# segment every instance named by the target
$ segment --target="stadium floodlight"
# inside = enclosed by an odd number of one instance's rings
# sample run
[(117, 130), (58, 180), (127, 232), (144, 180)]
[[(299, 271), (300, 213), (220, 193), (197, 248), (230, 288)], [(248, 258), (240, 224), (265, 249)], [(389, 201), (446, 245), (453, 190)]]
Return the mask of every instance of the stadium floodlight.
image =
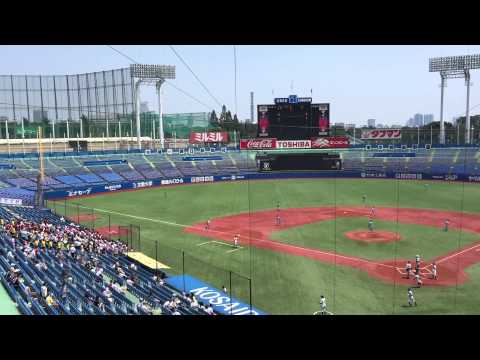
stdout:
[(444, 90), (446, 83), (446, 78), (465, 78), (465, 84), (467, 88), (466, 111), (466, 127), (465, 142), (470, 144), (470, 121), (469, 108), (470, 86), (471, 86), (470, 79), (470, 70), (476, 69), (480, 69), (480, 54), (474, 55), (455, 56), (445, 57), (429, 58), (429, 72), (439, 72), (441, 77), (441, 86), (440, 128), (440, 143), (444, 145), (445, 141), (444, 125), (443, 116)]
[(438, 57), (429, 59), (429, 72), (454, 72), (480, 68), (480, 55), (475, 55), (458, 56), (442, 57)]
[(169, 65), (155, 65), (135, 64), (131, 64), (130, 67), (131, 76), (141, 79), (151, 79), (155, 80), (166, 79), (176, 79), (176, 70), (175, 66)]
[(155, 84), (157, 90), (159, 111), (159, 127), (158, 132), (160, 140), (160, 145), (163, 150), (164, 146), (164, 137), (162, 111), (161, 94), (160, 88), (166, 79), (176, 79), (176, 68), (172, 65), (157, 65), (135, 64), (130, 64), (130, 77), (138, 79), (135, 84), (136, 115), (137, 139), (137, 145), (140, 150), (141, 148), (141, 142), (140, 135), (141, 131), (140, 126), (140, 84), (144, 83), (151, 84)]

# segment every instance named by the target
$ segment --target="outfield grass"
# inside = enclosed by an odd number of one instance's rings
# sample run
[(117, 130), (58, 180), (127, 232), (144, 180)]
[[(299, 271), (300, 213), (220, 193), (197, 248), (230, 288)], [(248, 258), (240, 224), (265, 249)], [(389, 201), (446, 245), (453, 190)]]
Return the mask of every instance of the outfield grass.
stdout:
[[(85, 225), (98, 227), (113, 224), (137, 224), (141, 226), (141, 251), (154, 258), (157, 243), (158, 260), (169, 265), (171, 273), (180, 273), (185, 263), (185, 272), (211, 283), (215, 286), (229, 285), (229, 271), (233, 272), (233, 295), (249, 301), (248, 282), (240, 276), (251, 277), (253, 305), (269, 313), (280, 314), (310, 314), (317, 310), (320, 294), (326, 295), (330, 312), (341, 314), (409, 314), (480, 313), (480, 304), (476, 301), (480, 283), (480, 266), (469, 268), (472, 279), (462, 286), (443, 288), (423, 288), (416, 291), (418, 308), (402, 308), (407, 301), (406, 287), (389, 284), (373, 279), (362, 271), (295, 256), (254, 248), (245, 248), (228, 254), (228, 247), (211, 244), (199, 245), (209, 240), (196, 235), (184, 233), (182, 227), (213, 218), (233, 214), (276, 208), (278, 201), (283, 208), (321, 206), (351, 206), (362, 205), (362, 194), (367, 195), (367, 205), (394, 207), (412, 207), (454, 211), (479, 212), (480, 189), (479, 185), (441, 182), (431, 182), (427, 190), (424, 186), (425, 182), (363, 179), (337, 179), (315, 180), (270, 180), (250, 182), (236, 182), (163, 187), (131, 192), (123, 192), (71, 200), (66, 206), (68, 215), (93, 211), (74, 206), (73, 202), (95, 209), (95, 214), (101, 216), (99, 220), (83, 222)], [(351, 240), (343, 239), (341, 233), (344, 229), (353, 230), (367, 226), (355, 219), (338, 218), (336, 222), (337, 230), (336, 242), (337, 250), (359, 256), (358, 251), (370, 258), (393, 258), (394, 246), (399, 256), (411, 257), (419, 247), (424, 257), (432, 257), (468, 244), (475, 239), (468, 233), (450, 232), (446, 235), (428, 227), (401, 224), (399, 231), (405, 239), (393, 244), (377, 244), (361, 245)], [(332, 221), (308, 225), (276, 234), (281, 241), (294, 242), (303, 246), (331, 246), (331, 235), (329, 244), (314, 244), (319, 233), (332, 234)], [(384, 226), (391, 231), (396, 224), (377, 221), (377, 226)], [(59, 214), (65, 213), (65, 205), (57, 202), (56, 209)]]

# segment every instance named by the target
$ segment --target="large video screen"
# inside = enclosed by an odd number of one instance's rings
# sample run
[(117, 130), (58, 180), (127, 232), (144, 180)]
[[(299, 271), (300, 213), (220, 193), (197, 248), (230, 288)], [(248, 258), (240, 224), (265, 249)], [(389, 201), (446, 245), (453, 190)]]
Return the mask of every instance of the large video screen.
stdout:
[(281, 103), (270, 105), (258, 105), (258, 131), (257, 136), (261, 138), (276, 138), (280, 140), (305, 140), (320, 136), (328, 136), (329, 122), (329, 108), (328, 104), (294, 103)]

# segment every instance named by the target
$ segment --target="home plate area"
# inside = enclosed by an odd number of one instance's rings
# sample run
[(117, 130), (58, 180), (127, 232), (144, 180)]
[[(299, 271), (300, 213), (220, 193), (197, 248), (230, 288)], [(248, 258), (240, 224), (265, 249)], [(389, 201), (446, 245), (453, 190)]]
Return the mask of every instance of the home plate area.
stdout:
[[(427, 277), (431, 277), (433, 273), (432, 272), (428, 267), (423, 267), (425, 268), (420, 268), (419, 273), (420, 277), (423, 278)], [(397, 271), (401, 274), (406, 277), (407, 273), (406, 273), (405, 269), (397, 267)], [(410, 277), (414, 278), (415, 274), (415, 271), (412, 270), (410, 274)]]

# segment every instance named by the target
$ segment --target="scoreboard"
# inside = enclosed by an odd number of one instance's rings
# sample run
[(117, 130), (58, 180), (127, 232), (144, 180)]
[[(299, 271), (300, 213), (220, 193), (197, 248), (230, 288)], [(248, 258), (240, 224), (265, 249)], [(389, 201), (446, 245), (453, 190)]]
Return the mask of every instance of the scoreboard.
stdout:
[(342, 161), (339, 154), (317, 153), (284, 153), (282, 154), (257, 154), (256, 156), (257, 170), (261, 172), (268, 171), (308, 170), (342, 170)]
[(281, 140), (308, 140), (314, 137), (325, 136), (329, 136), (330, 111), (328, 103), (317, 104), (313, 104), (311, 98), (297, 98), (294, 94), (287, 98), (276, 98), (274, 104), (262, 105), (257, 105), (258, 115), (258, 124), (257, 137), (262, 138), (275, 138)]

